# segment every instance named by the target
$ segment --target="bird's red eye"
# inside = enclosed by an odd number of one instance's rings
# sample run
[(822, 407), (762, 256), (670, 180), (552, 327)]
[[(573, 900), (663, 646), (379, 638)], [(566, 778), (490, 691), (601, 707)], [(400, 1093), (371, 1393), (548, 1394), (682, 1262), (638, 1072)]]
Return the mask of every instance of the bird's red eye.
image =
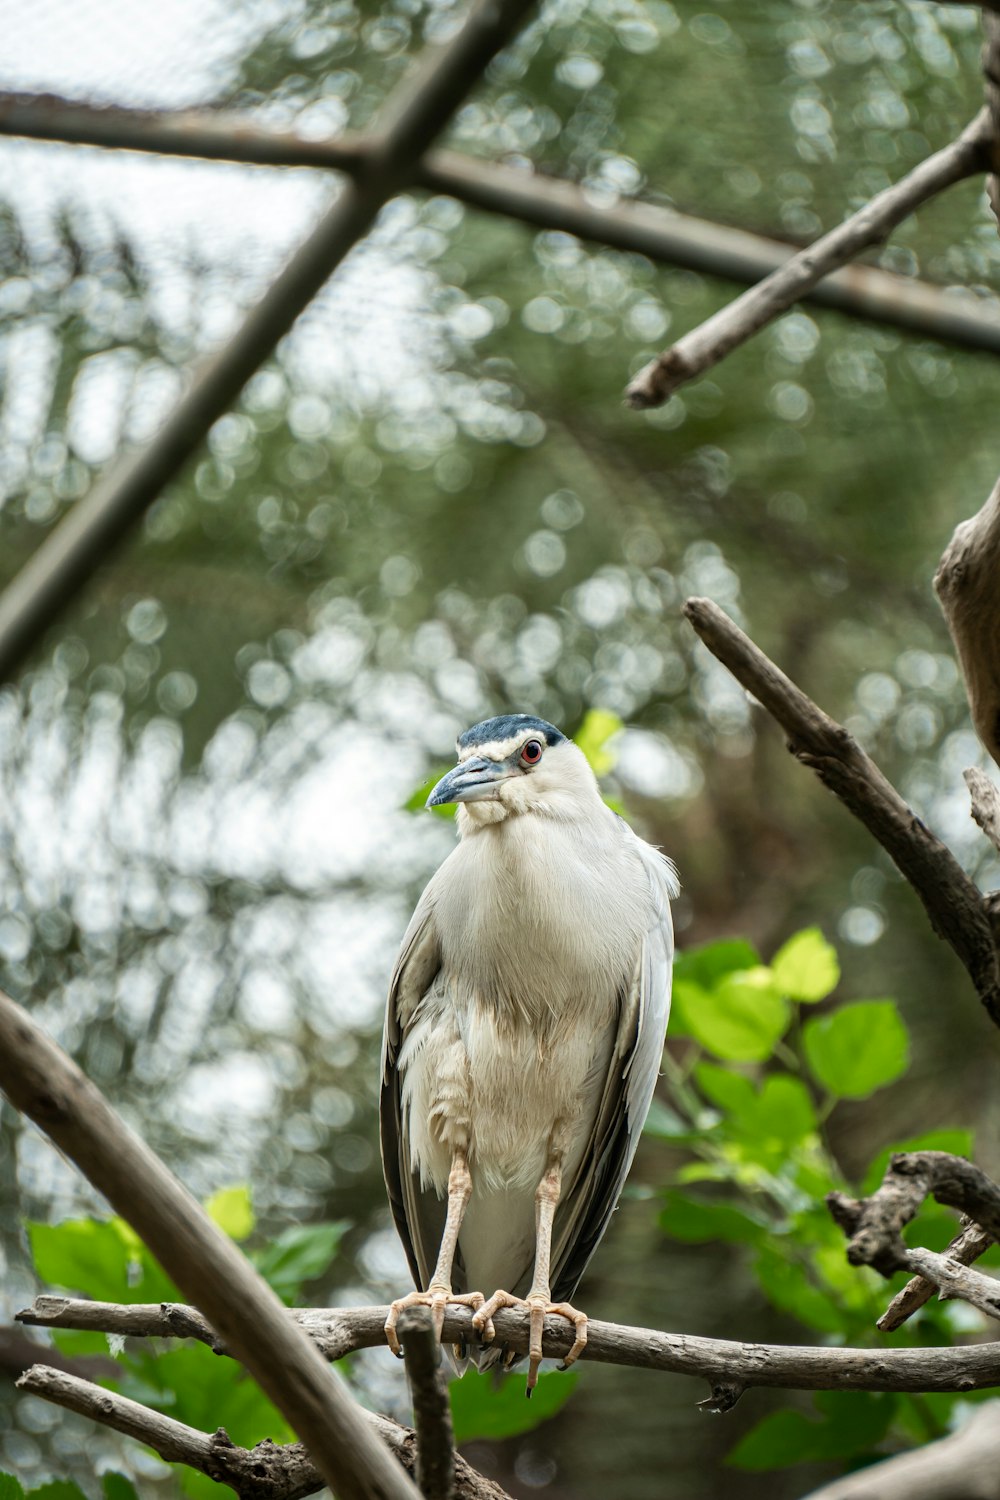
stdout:
[(524, 764), (529, 765), (537, 764), (541, 759), (543, 752), (543, 745), (537, 740), (529, 740), (522, 749), (520, 758)]

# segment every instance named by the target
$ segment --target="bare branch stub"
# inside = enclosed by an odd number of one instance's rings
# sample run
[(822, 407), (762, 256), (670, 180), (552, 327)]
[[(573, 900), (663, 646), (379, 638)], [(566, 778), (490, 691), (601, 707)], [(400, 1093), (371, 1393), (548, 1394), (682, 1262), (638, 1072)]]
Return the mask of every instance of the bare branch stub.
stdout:
[(990, 111), (984, 107), (959, 138), (924, 161), (902, 179), (873, 198), (857, 212), (686, 335), (642, 369), (626, 388), (626, 404), (638, 410), (663, 404), (679, 387), (715, 366), (734, 349), (796, 303), (827, 274), (850, 263), (867, 248), (881, 243), (891, 231), (923, 203), (952, 185), (989, 168), (993, 125)]
[(455, 1479), (454, 1442), (448, 1389), (441, 1370), (441, 1348), (435, 1334), (431, 1312), (428, 1308), (414, 1307), (405, 1311), (399, 1322), (398, 1332), (401, 1340), (409, 1384), (417, 1442), (416, 1479), (424, 1500), (452, 1500)]
[(721, 661), (787, 733), (789, 752), (810, 768), (881, 843), (921, 899), (934, 931), (949, 943), (966, 968), (991, 1019), (1000, 1026), (1000, 975), (992, 922), (983, 897), (946, 846), (919, 819), (847, 730), (824, 712), (783, 673), (718, 606), (708, 599), (694, 598), (684, 603), (684, 614), (708, 649)]
[[(957, 1348), (904, 1348), (896, 1350), (767, 1345), (676, 1334), (591, 1320), (584, 1360), (677, 1374), (707, 1381), (710, 1387), (828, 1390), (962, 1391), (1000, 1386), (1000, 1343)], [(158, 1304), (124, 1307), (63, 1298), (42, 1298), (17, 1318), (32, 1325), (163, 1336), (171, 1333)], [(325, 1358), (337, 1359), (362, 1348), (384, 1347), (384, 1323), (389, 1308), (385, 1305), (353, 1308), (301, 1309), (287, 1314), (308, 1332)], [(496, 1314), (497, 1336), (518, 1353), (528, 1352), (528, 1313), (509, 1308)], [(446, 1311), (442, 1338), (449, 1343), (475, 1343), (471, 1310), (452, 1304)], [(573, 1337), (562, 1317), (548, 1318), (542, 1343), (546, 1357), (561, 1358), (569, 1348)]]

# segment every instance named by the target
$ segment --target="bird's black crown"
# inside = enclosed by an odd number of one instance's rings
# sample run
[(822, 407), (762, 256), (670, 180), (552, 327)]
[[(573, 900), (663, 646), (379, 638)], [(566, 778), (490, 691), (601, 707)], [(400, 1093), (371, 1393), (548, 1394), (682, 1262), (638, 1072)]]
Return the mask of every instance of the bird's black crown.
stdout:
[(459, 750), (505, 741), (526, 731), (535, 731), (549, 747), (565, 741), (566, 737), (561, 731), (550, 723), (534, 716), (524, 714), (501, 715), (485, 720), (471, 727), (460, 735), (457, 743)]

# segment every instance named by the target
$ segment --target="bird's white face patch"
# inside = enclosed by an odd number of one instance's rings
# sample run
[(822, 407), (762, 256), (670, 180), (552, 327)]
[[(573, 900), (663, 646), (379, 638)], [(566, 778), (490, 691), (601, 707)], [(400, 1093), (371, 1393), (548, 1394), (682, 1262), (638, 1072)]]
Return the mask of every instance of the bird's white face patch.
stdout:
[(523, 732), (505, 739), (488, 743), (470, 745), (458, 748), (458, 762), (462, 763), (471, 757), (479, 757), (500, 762), (505, 760), (524, 742), (529, 738), (544, 739), (538, 734), (530, 735)]

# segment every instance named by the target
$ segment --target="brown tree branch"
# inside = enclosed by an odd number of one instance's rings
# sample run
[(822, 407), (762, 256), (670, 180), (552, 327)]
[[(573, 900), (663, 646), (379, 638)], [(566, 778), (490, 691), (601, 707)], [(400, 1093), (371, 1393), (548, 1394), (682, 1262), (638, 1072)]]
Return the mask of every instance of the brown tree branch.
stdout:
[[(19, 1388), (100, 1423), (147, 1445), (169, 1463), (182, 1463), (233, 1489), (242, 1500), (298, 1500), (322, 1488), (325, 1480), (301, 1444), (277, 1445), (267, 1438), (250, 1450), (235, 1446), (222, 1428), (210, 1435), (91, 1383), (43, 1365), (34, 1365), (17, 1383)], [(373, 1432), (412, 1477), (416, 1468), (416, 1440), (414, 1432), (381, 1415), (364, 1413)], [(505, 1491), (472, 1468), (464, 1459), (456, 1458), (455, 1500), (510, 1500)]]
[(0, 993), (0, 1086), (16, 1107), (33, 1120), (80, 1169), (144, 1240), (168, 1274), (205, 1315), (301, 1437), (324, 1478), (344, 1500), (412, 1500), (417, 1491), (373, 1433), (343, 1383), (287, 1313), (276, 1294), (153, 1152), (135, 1136), (74, 1064), (11, 999)]
[(874, 197), (856, 213), (686, 335), (642, 369), (626, 388), (626, 403), (637, 410), (663, 404), (681, 385), (704, 373), (760, 329), (800, 300), (807, 290), (832, 271), (853, 261), (864, 249), (882, 242), (893, 228), (925, 202), (956, 183), (989, 168), (993, 126), (989, 111), (985, 107), (959, 138), (924, 161), (900, 181)]
[[(913, 1277), (889, 1304), (885, 1312), (877, 1321), (876, 1326), (882, 1332), (894, 1331), (937, 1294), (940, 1286), (920, 1275)], [(946, 1257), (962, 1265), (970, 1265), (996, 1242), (977, 1225), (967, 1224), (951, 1242), (944, 1253)]]
[[(796, 252), (793, 246), (754, 233), (641, 201), (620, 199), (612, 206), (601, 206), (575, 184), (515, 167), (478, 160), (450, 150), (431, 150), (414, 169), (414, 184), (431, 192), (447, 194), (475, 208), (646, 256), (657, 262), (752, 285), (787, 263)], [(0, 135), (178, 156), (190, 159), (344, 171), (357, 177), (365, 168), (367, 141), (352, 134), (318, 140), (248, 121), (245, 116), (206, 111), (167, 113), (128, 110), (57, 97), (0, 93)], [(1000, 353), (1000, 319), (993, 303), (921, 280), (861, 264), (832, 273), (803, 294), (806, 301), (967, 349)]]
[(992, 1020), (1000, 1026), (1000, 982), (997, 953), (989, 912), (982, 896), (945, 845), (918, 818), (846, 729), (828, 716), (785, 676), (727, 615), (709, 599), (691, 598), (684, 604), (684, 613), (703, 642), (786, 731), (790, 753), (810, 768), (881, 843), (921, 899), (934, 931), (949, 943), (965, 967)]
[[(907, 1348), (897, 1350), (755, 1344), (676, 1334), (591, 1320), (584, 1360), (683, 1375), (706, 1380), (713, 1389), (741, 1390), (755, 1387), (813, 1390), (838, 1389), (916, 1391), (966, 1391), (1000, 1385), (1000, 1342), (957, 1348)], [(17, 1317), (25, 1324), (141, 1336), (177, 1336), (177, 1324), (160, 1304), (125, 1306), (45, 1295)], [(309, 1334), (325, 1357), (334, 1360), (361, 1349), (383, 1346), (387, 1306), (285, 1310)], [(504, 1343), (524, 1354), (528, 1348), (528, 1314), (511, 1308), (496, 1314), (497, 1333)], [(475, 1344), (471, 1310), (452, 1304), (447, 1308), (443, 1332), (445, 1342)], [(573, 1338), (563, 1318), (547, 1318), (542, 1346), (547, 1357), (560, 1358), (567, 1353)], [(212, 1343), (211, 1329), (201, 1334), (205, 1342)], [(199, 1337), (194, 1323), (189, 1336)]]
[(980, 1405), (957, 1432), (917, 1450), (900, 1454), (838, 1479), (810, 1493), (804, 1500), (1000, 1500), (1000, 1401)]
[(417, 1445), (416, 1481), (424, 1500), (452, 1500), (455, 1482), (454, 1443), (448, 1388), (441, 1369), (441, 1347), (436, 1337), (430, 1308), (414, 1307), (403, 1312), (398, 1327), (409, 1383)]

